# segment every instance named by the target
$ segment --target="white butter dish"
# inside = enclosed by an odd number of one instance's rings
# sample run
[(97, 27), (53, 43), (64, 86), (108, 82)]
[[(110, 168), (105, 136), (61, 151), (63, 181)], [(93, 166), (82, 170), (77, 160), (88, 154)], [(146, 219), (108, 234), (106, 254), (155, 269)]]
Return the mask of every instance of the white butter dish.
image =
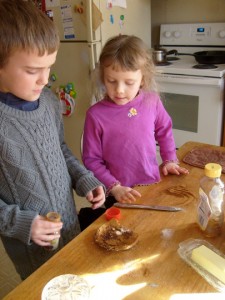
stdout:
[(196, 271), (211, 285), (216, 289), (221, 292), (225, 292), (225, 284), (220, 280), (197, 263), (192, 259), (192, 251), (197, 248), (203, 245), (213, 251), (222, 258), (225, 259), (225, 255), (222, 253), (211, 244), (208, 242), (204, 240), (196, 239), (189, 239), (179, 244), (178, 253), (181, 258)]

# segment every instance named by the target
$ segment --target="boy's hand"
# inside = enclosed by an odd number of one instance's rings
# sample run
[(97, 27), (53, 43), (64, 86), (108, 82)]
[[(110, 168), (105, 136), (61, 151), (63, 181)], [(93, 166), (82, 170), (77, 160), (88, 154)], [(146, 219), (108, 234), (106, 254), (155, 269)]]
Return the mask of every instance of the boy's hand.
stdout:
[(131, 203), (136, 201), (136, 197), (141, 197), (141, 194), (137, 191), (129, 187), (118, 185), (117, 185), (113, 187), (110, 192), (118, 202), (125, 203)]
[(104, 204), (105, 200), (105, 195), (104, 190), (102, 186), (99, 186), (92, 191), (88, 192), (87, 196), (86, 194), (86, 198), (91, 204), (92, 202), (92, 209), (95, 209), (100, 207)]
[(49, 246), (51, 245), (50, 241), (52, 241), (52, 240), (60, 237), (60, 231), (64, 223), (60, 222), (53, 222), (47, 221), (45, 217), (38, 215), (33, 221), (31, 228), (31, 239), (32, 241), (40, 246)]
[(189, 174), (189, 171), (185, 168), (180, 167), (178, 164), (170, 162), (172, 163), (170, 163), (165, 164), (162, 168), (162, 172), (164, 176), (165, 174), (165, 176), (169, 174), (169, 173), (172, 174), (178, 175), (183, 174)]

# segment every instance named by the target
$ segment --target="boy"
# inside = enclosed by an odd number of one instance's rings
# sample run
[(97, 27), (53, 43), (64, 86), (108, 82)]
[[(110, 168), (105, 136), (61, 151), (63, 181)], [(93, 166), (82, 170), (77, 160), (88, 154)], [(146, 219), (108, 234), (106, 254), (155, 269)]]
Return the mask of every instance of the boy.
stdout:
[[(48, 81), (50, 67), (54, 64), (59, 46), (59, 37), (52, 21), (30, 2), (19, 0), (0, 0), (0, 139), (0, 235), (5, 248), (22, 279), (28, 276), (52, 256), (56, 252), (47, 250), (51, 240), (61, 237), (59, 249), (79, 234), (80, 228), (73, 198), (72, 187), (81, 196), (85, 196), (92, 204), (93, 209), (100, 207), (105, 199), (103, 186), (93, 175), (90, 171), (86, 170), (71, 153), (64, 141), (62, 118), (59, 107), (59, 101), (49, 89), (45, 87)], [(62, 222), (56, 223), (47, 221), (45, 217), (49, 211), (59, 212)]]

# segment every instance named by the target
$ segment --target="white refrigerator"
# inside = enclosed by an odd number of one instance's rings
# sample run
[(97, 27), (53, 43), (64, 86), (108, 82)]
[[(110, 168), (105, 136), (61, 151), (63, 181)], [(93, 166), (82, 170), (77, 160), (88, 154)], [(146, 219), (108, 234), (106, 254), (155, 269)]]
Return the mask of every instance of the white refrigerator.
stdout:
[(46, 8), (47, 12), (53, 19), (59, 30), (61, 42), (55, 65), (52, 67), (51, 74), (55, 74), (57, 79), (50, 85), (54, 92), (60, 86), (72, 82), (76, 92), (74, 113), (69, 116), (64, 116), (65, 132), (65, 138), (68, 145), (77, 158), (81, 160), (81, 140), (86, 110), (91, 104), (92, 99), (91, 75), (99, 56), (102, 47), (108, 38), (115, 35), (122, 34), (131, 34), (136, 35), (143, 39), (148, 46), (151, 47), (151, 0), (88, 0), (84, 1), (76, 0), (45, 0)]

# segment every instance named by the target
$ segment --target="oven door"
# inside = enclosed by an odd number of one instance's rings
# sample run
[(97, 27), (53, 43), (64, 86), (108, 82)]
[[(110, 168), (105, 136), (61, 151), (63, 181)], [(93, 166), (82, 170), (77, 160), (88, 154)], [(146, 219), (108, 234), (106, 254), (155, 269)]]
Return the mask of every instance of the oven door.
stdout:
[(189, 141), (195, 141), (217, 145), (221, 145), (222, 133), (223, 107), (223, 90), (224, 82), (223, 78), (213, 78), (168, 74), (158, 74), (156, 78), (162, 101), (165, 107), (172, 119), (173, 123), (173, 130), (176, 146), (178, 148), (183, 144)]

